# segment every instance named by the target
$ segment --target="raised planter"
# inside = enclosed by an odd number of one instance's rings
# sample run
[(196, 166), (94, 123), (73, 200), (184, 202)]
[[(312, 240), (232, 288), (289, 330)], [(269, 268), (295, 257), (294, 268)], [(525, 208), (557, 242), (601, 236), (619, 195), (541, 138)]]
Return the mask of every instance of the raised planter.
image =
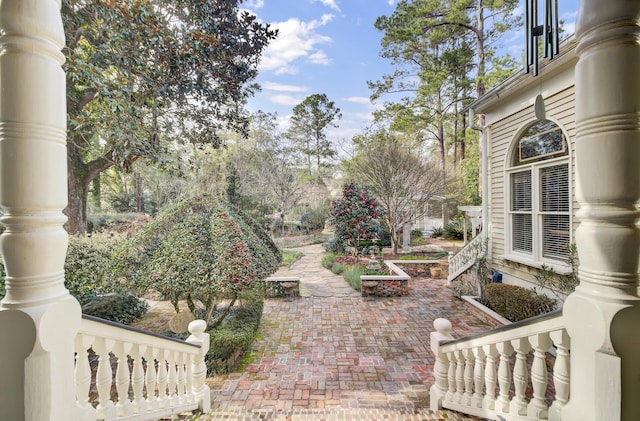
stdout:
[(472, 312), (481, 319), (487, 323), (494, 327), (498, 327), (506, 325), (513, 323), (512, 322), (496, 313), (496, 312), (485, 306), (475, 299), (478, 297), (468, 296), (462, 296), (461, 299), (465, 301)]
[(410, 277), (392, 261), (383, 261), (393, 274), (388, 275), (363, 275), (360, 277), (361, 289), (361, 296), (366, 297), (375, 296), (380, 297), (403, 296), (408, 294), (409, 290), (408, 282)]

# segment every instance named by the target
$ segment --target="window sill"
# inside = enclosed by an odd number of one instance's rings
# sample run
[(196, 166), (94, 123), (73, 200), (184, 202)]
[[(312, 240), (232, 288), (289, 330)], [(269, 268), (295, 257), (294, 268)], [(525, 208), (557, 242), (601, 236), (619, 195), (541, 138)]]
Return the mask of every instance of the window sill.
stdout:
[(543, 265), (554, 270), (557, 274), (562, 275), (569, 275), (573, 272), (569, 265), (558, 262), (538, 261), (530, 260), (525, 257), (516, 255), (506, 254), (498, 257), (501, 259), (521, 264), (539, 269), (541, 269)]

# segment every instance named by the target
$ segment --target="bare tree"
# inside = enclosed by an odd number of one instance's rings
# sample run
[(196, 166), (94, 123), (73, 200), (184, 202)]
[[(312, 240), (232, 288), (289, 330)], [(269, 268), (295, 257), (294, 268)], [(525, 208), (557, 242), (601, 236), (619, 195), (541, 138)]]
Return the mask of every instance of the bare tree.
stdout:
[(398, 246), (404, 225), (412, 221), (415, 215), (415, 209), (421, 209), (432, 197), (442, 194), (444, 186), (442, 175), (437, 165), (421, 156), (418, 149), (412, 145), (402, 141), (385, 131), (379, 131), (366, 141), (361, 138), (358, 152), (354, 158), (346, 164), (347, 170), (353, 178), (358, 180), (369, 188), (378, 199), (385, 211), (383, 219), (389, 230), (392, 242), (393, 254), (397, 253)]

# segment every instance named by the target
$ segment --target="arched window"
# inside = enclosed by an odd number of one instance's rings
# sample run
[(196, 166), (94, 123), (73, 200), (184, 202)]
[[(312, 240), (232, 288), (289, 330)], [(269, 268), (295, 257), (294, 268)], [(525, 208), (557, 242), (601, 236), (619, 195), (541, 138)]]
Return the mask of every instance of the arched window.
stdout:
[(550, 120), (541, 120), (532, 124), (517, 137), (507, 167), (507, 182), (508, 200), (505, 204), (507, 217), (507, 254), (517, 260), (524, 260), (538, 266), (543, 263), (560, 264), (565, 263), (568, 256), (568, 246), (571, 242), (571, 213), (570, 166), (568, 147), (564, 134), (559, 126)]

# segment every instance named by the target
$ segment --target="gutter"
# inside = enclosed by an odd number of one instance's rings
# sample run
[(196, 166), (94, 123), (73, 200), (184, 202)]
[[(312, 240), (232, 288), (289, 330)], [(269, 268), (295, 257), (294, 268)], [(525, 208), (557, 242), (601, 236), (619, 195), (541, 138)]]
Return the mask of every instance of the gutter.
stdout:
[(469, 120), (471, 129), (481, 132), (481, 184), (482, 190), (481, 194), (482, 206), (481, 214), (482, 222), (482, 230), (481, 234), (483, 243), (485, 245), (488, 237), (489, 224), (488, 223), (488, 146), (487, 141), (486, 128), (476, 125), (474, 121), (474, 115), (475, 113), (473, 108), (469, 108)]

